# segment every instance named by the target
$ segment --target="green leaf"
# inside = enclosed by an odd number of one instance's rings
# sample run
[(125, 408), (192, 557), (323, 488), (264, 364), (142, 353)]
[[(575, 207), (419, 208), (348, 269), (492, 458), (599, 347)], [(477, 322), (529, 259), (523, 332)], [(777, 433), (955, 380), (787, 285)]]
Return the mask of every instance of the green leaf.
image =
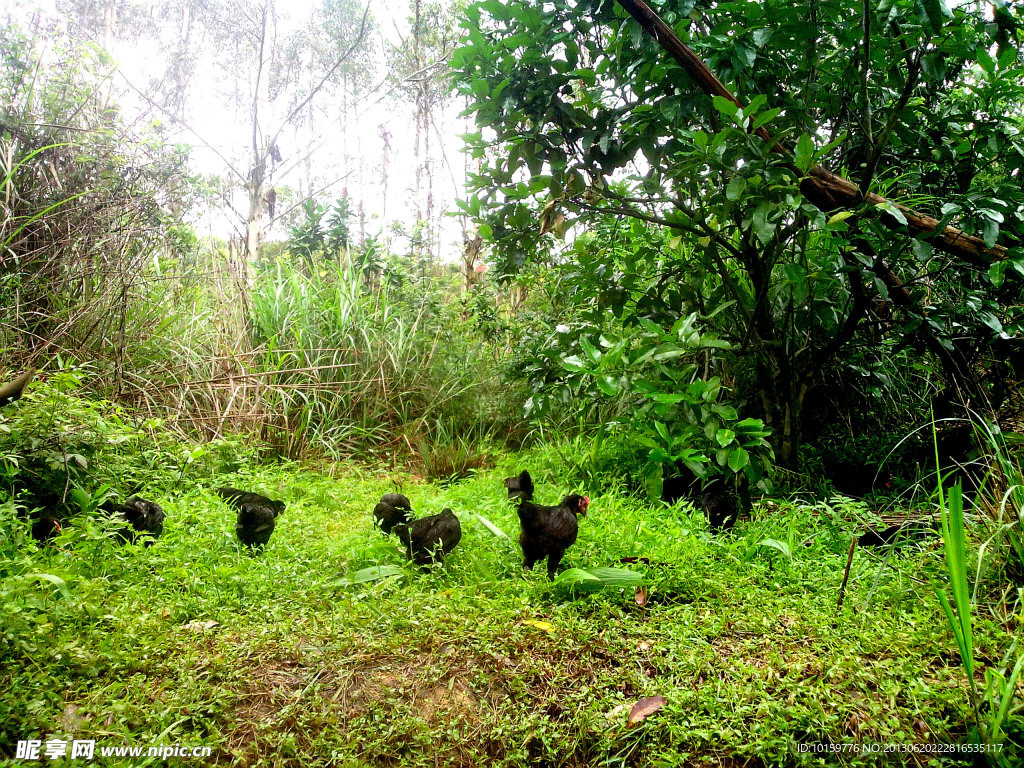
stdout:
[(671, 405), (677, 404), (682, 401), (687, 400), (687, 396), (683, 394), (667, 393), (657, 393), (650, 397), (656, 402)]
[(1005, 262), (994, 262), (989, 269), (989, 279), (994, 288), (999, 288), (1002, 284), (1005, 278), (1005, 273), (1007, 266)]
[(797, 142), (796, 150), (794, 156), (794, 162), (799, 170), (806, 173), (812, 165), (814, 157), (814, 145), (813, 140), (810, 135), (805, 133), (800, 136)]
[(774, 208), (774, 204), (767, 202), (762, 202), (754, 211), (752, 222), (755, 235), (762, 244), (767, 244), (773, 237), (776, 227), (775, 223), (769, 221), (768, 216)]
[(47, 573), (30, 573), (17, 577), (26, 581), (37, 580), (49, 582), (54, 585), (65, 599), (70, 601), (71, 597), (65, 581), (59, 577), (55, 575)]
[(712, 407), (712, 411), (720, 416), (725, 420), (729, 421), (733, 421), (737, 418), (738, 414), (733, 406), (716, 404)]
[(994, 74), (996, 66), (996, 62), (985, 47), (983, 45), (979, 45), (976, 50), (976, 60), (985, 73), (990, 76)]
[(715, 437), (716, 441), (720, 446), (725, 447), (734, 441), (736, 435), (732, 430), (725, 428), (717, 430)]
[(600, 362), (602, 357), (602, 353), (594, 347), (592, 343), (585, 337), (581, 336), (579, 340), (580, 345), (587, 357), (594, 365), (598, 365)]
[(728, 466), (733, 472), (737, 472), (747, 465), (750, 460), (748, 451), (741, 447), (739, 447), (730, 452), (728, 460)]
[(753, 123), (752, 128), (755, 130), (770, 122), (782, 112), (782, 108), (775, 108), (759, 113)]
[(916, 239), (912, 241), (912, 250), (917, 260), (921, 262), (927, 262), (931, 257), (933, 248), (930, 243)]
[(660, 345), (654, 349), (653, 360), (660, 362), (678, 358), (690, 353), (691, 350), (681, 347), (675, 344), (667, 343)]
[(876, 205), (877, 208), (886, 212), (896, 219), (899, 224), (903, 225), (907, 225), (907, 219), (903, 213), (895, 204), (887, 200)]
[(597, 376), (596, 383), (601, 392), (610, 397), (616, 395), (619, 390), (618, 383), (615, 377), (609, 375)]
[(393, 565), (379, 565), (362, 569), (351, 574), (340, 582), (344, 585), (354, 585), (391, 578), (400, 575), (404, 572), (401, 567)]
[(981, 312), (979, 315), (979, 319), (987, 326), (997, 333), (1003, 333), (1004, 329), (1002, 324), (996, 316), (989, 312)]
[(838, 212), (828, 219), (826, 226), (831, 227), (844, 221), (854, 215), (855, 215), (855, 212), (850, 210), (846, 210)]
[(509, 538), (507, 534), (486, 518), (478, 513), (477, 512), (476, 517), (491, 533), (500, 538)]
[(572, 594), (584, 594), (596, 592), (608, 588), (635, 588), (642, 585), (644, 581), (643, 575), (637, 572), (626, 569), (603, 567), (589, 569), (571, 568), (558, 575), (553, 582), (554, 587), (567, 590)]
[(485, 99), (490, 93), (490, 88), (486, 79), (477, 79), (472, 82), (471, 87), (473, 95), (479, 99)]
[(735, 117), (740, 107), (734, 102), (720, 95), (713, 96), (712, 102), (715, 109), (719, 112), (730, 117)]
[(986, 247), (990, 248), (995, 244), (998, 237), (999, 230), (999, 226), (998, 222), (990, 218), (985, 218), (983, 222), (983, 237)]
[(740, 198), (747, 185), (747, 181), (745, 177), (738, 174), (732, 177), (727, 187), (726, 196), (729, 201), (735, 201)]
[(601, 581), (603, 586), (608, 587), (630, 587), (640, 585), (644, 580), (643, 574), (627, 569), (608, 567), (596, 567), (588, 569), (589, 574)]
[(915, 0), (914, 5), (919, 20), (926, 29), (933, 34), (938, 34), (947, 20), (954, 18), (952, 13), (946, 4), (945, 0)]
[(782, 267), (788, 281), (794, 284), (801, 284), (806, 282), (807, 276), (806, 269), (801, 265), (793, 263), (789, 263)]
[(758, 547), (775, 549), (785, 555), (787, 559), (792, 560), (792, 555), (791, 550), (787, 544), (774, 539), (765, 539), (758, 544)]
[(569, 568), (557, 576), (553, 583), (556, 586), (568, 587), (577, 589), (588, 582), (596, 583), (594, 586), (599, 589), (600, 586), (598, 577), (592, 575), (583, 569), (577, 568)]

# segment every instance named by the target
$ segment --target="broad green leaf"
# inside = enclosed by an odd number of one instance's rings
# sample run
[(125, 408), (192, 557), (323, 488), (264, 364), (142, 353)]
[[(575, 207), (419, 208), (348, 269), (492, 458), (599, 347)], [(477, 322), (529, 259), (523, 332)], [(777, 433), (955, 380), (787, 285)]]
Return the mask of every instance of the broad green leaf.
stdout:
[(1005, 262), (995, 262), (990, 266), (988, 274), (990, 281), (995, 288), (999, 288), (1002, 284), (1005, 278), (1005, 273), (1007, 266)]
[(712, 407), (713, 412), (717, 414), (727, 421), (734, 421), (738, 415), (734, 406), (717, 404)]
[(626, 569), (600, 567), (589, 569), (571, 568), (558, 575), (553, 582), (554, 587), (566, 589), (572, 594), (597, 592), (606, 588), (634, 588), (643, 584), (644, 578), (642, 574)]
[(983, 224), (983, 237), (986, 247), (990, 248), (995, 244), (998, 237), (999, 230), (999, 226), (998, 222), (990, 218), (985, 218)]
[(610, 397), (615, 395), (619, 392), (619, 387), (616, 378), (610, 375), (597, 376), (596, 383), (601, 392)]
[(981, 312), (978, 316), (983, 323), (997, 333), (1003, 333), (1004, 328), (1002, 324), (996, 316), (989, 312)]
[(787, 559), (792, 559), (791, 551), (789, 547), (786, 543), (773, 539), (765, 539), (758, 544), (758, 547), (775, 549), (787, 557)]
[(355, 572), (342, 580), (341, 584), (353, 585), (386, 579), (403, 574), (403, 571), (401, 567), (393, 565), (380, 565), (365, 568)]
[(755, 209), (752, 222), (755, 235), (762, 244), (767, 244), (773, 237), (776, 227), (775, 223), (768, 220), (768, 217), (774, 208), (774, 204), (767, 202), (763, 202)]
[(753, 123), (752, 128), (755, 130), (770, 122), (782, 112), (782, 108), (775, 108), (759, 113)]
[(594, 347), (592, 343), (585, 337), (581, 336), (579, 340), (580, 345), (587, 357), (594, 365), (598, 365), (600, 362), (602, 357), (602, 353)]
[(692, 351), (674, 344), (663, 344), (654, 349), (653, 360), (660, 362), (677, 358), (688, 354)]
[(850, 210), (844, 210), (836, 213), (828, 219), (826, 226), (831, 227), (844, 221), (854, 215), (855, 215), (855, 212)]
[(896, 219), (898, 223), (905, 226), (907, 223), (907, 219), (903, 213), (895, 204), (887, 200), (876, 205), (877, 208), (882, 210), (889, 214)]
[(732, 177), (727, 187), (726, 194), (727, 199), (734, 202), (740, 198), (746, 186), (747, 182), (745, 177), (738, 174)]
[(807, 134), (803, 134), (798, 138), (794, 159), (797, 168), (806, 173), (813, 163), (814, 153), (814, 146), (813, 139)]
[(36, 580), (48, 582), (56, 586), (64, 599), (70, 601), (71, 597), (65, 581), (59, 577), (55, 575), (47, 573), (28, 573), (17, 578), (27, 581)]
[(659, 393), (652, 396), (652, 398), (655, 402), (673, 405), (686, 400), (686, 395), (669, 393)]
[(789, 263), (784, 266), (783, 269), (789, 282), (796, 284), (800, 284), (806, 282), (807, 274), (805, 268), (801, 265), (793, 263)]
[(738, 472), (750, 462), (749, 454), (744, 448), (738, 447), (730, 452), (728, 460), (728, 467), (734, 472)]
[(731, 117), (735, 117), (740, 107), (734, 102), (722, 96), (717, 95), (713, 97), (712, 102), (715, 109), (721, 113)]
[(919, 20), (928, 31), (934, 34), (938, 34), (947, 20), (952, 19), (952, 13), (944, 0), (915, 0), (914, 5)]

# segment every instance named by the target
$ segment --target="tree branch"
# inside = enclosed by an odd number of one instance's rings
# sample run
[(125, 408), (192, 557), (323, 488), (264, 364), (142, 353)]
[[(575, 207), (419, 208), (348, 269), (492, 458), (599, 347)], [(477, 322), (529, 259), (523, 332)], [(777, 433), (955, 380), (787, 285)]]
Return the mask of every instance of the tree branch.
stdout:
[[(940, 222), (932, 217), (919, 213), (872, 193), (863, 194), (857, 185), (819, 166), (811, 168), (801, 184), (801, 191), (815, 206), (824, 211), (856, 207), (864, 203), (875, 206), (882, 204), (895, 205), (906, 217), (911, 235), (922, 233), (937, 233), (930, 241), (933, 247), (959, 257), (980, 268), (987, 269), (991, 262), (1005, 259), (1008, 251), (1002, 246), (987, 247), (981, 239), (973, 237), (951, 226), (938, 230)], [(670, 27), (663, 21), (641, 0), (616, 0), (671, 56), (706, 94), (720, 96), (741, 107), (741, 103), (692, 50), (681, 41)], [(773, 151), (788, 157), (792, 154), (785, 146), (775, 140), (765, 127), (761, 126), (754, 131)], [(892, 217), (880, 216), (881, 221), (888, 227), (895, 229), (899, 226)]]

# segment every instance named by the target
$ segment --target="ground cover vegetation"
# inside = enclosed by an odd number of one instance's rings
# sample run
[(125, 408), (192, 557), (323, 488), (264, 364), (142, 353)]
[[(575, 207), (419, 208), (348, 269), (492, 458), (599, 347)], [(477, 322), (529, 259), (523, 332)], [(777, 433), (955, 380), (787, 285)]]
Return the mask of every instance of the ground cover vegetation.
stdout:
[[(256, 131), (236, 236), (204, 236), (194, 213), (230, 199), (231, 181), (190, 171), (190, 148), (166, 140), (160, 122), (135, 120), (114, 98), (115, 72), (90, 4), (69, 4), (78, 25), (7, 18), (0, 40), (0, 192), (0, 764), (15, 765), (18, 740), (96, 738), (101, 744), (210, 746), (216, 765), (1017, 765), (1024, 745), (1021, 691), (1024, 559), (1020, 457), (1020, 314), (1024, 223), (1020, 12), (1013, 4), (668, 2), (653, 8), (737, 98), (710, 97), (630, 15), (631, 2), (518, 3), (484, 0), (448, 13), (416, 2), (413, 25), (438, 23), (391, 76), (417, 98), (417, 153), (429, 151), (439, 67), (450, 57), (450, 87), (471, 121), (463, 251), (439, 260), (433, 223), (362, 237), (361, 200), (282, 185), (274, 141)], [(542, 506), (581, 493), (578, 533), (554, 578), (521, 569), (520, 516), (504, 482), (526, 468)], [(268, 104), (254, 79), (252, 118), (316, 97), (341, 65), (368, 66), (361, 43), (377, 21), (356, 5), (328, 4), (309, 92), (290, 93), (274, 63)], [(453, 509), (461, 538), (441, 563), (422, 568), (374, 524), (373, 507), (388, 492), (406, 495), (416, 519)], [(137, 494), (160, 505), (162, 529), (127, 536), (115, 504)], [(252, 39), (266, 40), (275, 8), (263, 2), (245, 17), (262, 31), (233, 41), (255, 68)], [(874, 745), (986, 747), (987, 753), (866, 753)], [(287, 203), (287, 238), (264, 239), (261, 225)], [(863, 194), (846, 198), (822, 167), (856, 184)], [(122, 24), (152, 33), (146, 14), (123, 13)], [(147, 95), (176, 108), (166, 79)], [(252, 542), (238, 541), (244, 514)], [(453, 18), (463, 38), (452, 51)]]

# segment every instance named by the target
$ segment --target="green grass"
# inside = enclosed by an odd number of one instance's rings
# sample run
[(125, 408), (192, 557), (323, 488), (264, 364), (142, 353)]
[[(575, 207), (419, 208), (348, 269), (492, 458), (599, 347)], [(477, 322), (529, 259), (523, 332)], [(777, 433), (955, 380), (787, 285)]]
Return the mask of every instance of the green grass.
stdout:
[[(757, 513), (731, 536), (710, 538), (703, 520), (684, 508), (651, 508), (616, 491), (590, 492), (592, 503), (566, 567), (618, 566), (620, 557), (647, 556), (655, 565), (627, 565), (645, 573), (649, 600), (639, 607), (632, 590), (608, 590), (575, 599), (548, 582), (542, 568), (522, 576), (515, 515), (500, 480), (519, 466), (506, 464), (445, 488), (352, 465), (337, 465), (335, 477), (290, 464), (254, 469), (217, 481), (266, 493), (289, 504), (265, 553), (253, 558), (235, 544), (232, 512), (206, 487), (195, 487), (158, 498), (169, 515), (164, 536), (153, 548), (122, 547), (72, 527), (56, 545), (35, 552), (17, 522), (6, 522), (4, 621), (0, 642), (0, 765), (26, 765), (12, 758), (17, 739), (88, 738), (102, 745), (210, 745), (213, 757), (172, 763), (275, 766), (596, 765), (890, 765), (892, 758), (799, 754), (800, 743), (950, 743), (963, 741), (972, 716), (956, 647), (927, 577), (944, 573), (939, 551), (914, 549), (882, 560), (857, 552), (841, 616), (835, 611), (849, 533), (833, 508), (782, 505)], [(398, 549), (371, 527), (370, 508), (381, 494), (394, 489), (396, 478), (421, 514), (451, 506), (462, 519), (464, 538), (444, 567), (424, 574), (404, 564)], [(973, 627), (975, 660), (1001, 659), (1014, 629), (979, 612)], [(571, 490), (542, 461), (535, 474), (541, 501), (552, 501)], [(631, 704), (654, 694), (665, 696), (669, 705), (636, 726), (625, 727)], [(349, 586), (345, 575), (373, 565), (402, 565), (398, 576)], [(757, 545), (766, 539), (787, 543), (793, 557)], [(475, 517), (481, 514), (509, 536), (497, 536)], [(26, 576), (49, 573), (62, 583)]]

